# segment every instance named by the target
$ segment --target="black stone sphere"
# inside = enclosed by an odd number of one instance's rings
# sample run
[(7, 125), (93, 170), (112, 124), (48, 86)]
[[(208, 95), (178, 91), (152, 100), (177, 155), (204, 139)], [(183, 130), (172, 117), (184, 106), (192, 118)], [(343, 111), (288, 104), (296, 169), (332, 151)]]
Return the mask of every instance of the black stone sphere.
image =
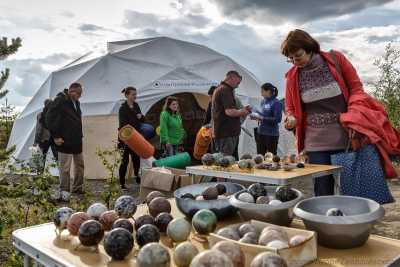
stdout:
[(224, 184), (216, 184), (215, 187), (217, 188), (218, 194), (218, 195), (222, 195), (226, 193), (227, 192), (226, 187)]
[(86, 221), (80, 226), (78, 236), (80, 241), (83, 246), (95, 246), (99, 244), (103, 238), (104, 234), (104, 230), (102, 224), (95, 220), (89, 220), (87, 221)]
[(182, 195), (181, 198), (184, 199), (195, 199), (194, 195), (190, 193), (186, 193)]
[(267, 194), (267, 192), (264, 186), (260, 183), (255, 183), (251, 185), (250, 185), (247, 190), (252, 196), (256, 199), (261, 196), (266, 196)]
[(165, 233), (169, 223), (173, 220), (173, 218), (171, 214), (164, 212), (165, 213), (160, 213), (155, 219), (155, 224), (160, 232)]
[(136, 231), (136, 241), (140, 247), (152, 242), (159, 242), (160, 238), (160, 233), (157, 227), (151, 224), (146, 224), (148, 225), (144, 225), (137, 230), (139, 231)]
[(125, 229), (121, 228), (116, 228), (107, 233), (104, 240), (104, 248), (107, 254), (114, 260), (124, 260), (126, 256), (130, 253), (134, 245), (134, 241), (133, 237), (131, 233)]
[(285, 202), (290, 201), (296, 198), (297, 196), (296, 192), (289, 186), (279, 186), (276, 190), (275, 195), (276, 199), (280, 200), (281, 202)]
[(126, 230), (132, 234), (134, 229), (134, 227), (130, 220), (128, 219), (121, 218), (117, 220), (113, 223), (112, 229), (118, 228), (122, 228)]
[(135, 219), (135, 228), (136, 232), (141, 226), (148, 224), (153, 224), (154, 226), (155, 222), (154, 219), (151, 215), (145, 214), (146, 215), (142, 215)]

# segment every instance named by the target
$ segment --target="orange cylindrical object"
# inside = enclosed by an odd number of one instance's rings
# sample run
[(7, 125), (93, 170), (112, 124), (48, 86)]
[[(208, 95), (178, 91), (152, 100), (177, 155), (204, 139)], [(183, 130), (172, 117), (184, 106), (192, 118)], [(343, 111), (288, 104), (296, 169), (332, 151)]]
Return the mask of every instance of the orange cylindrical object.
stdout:
[(135, 128), (130, 125), (126, 125), (120, 129), (119, 132), (119, 138), (133, 151), (142, 158), (147, 159), (154, 155), (155, 150), (153, 145), (150, 144)]
[(196, 139), (194, 148), (193, 157), (198, 160), (200, 160), (203, 155), (207, 153), (209, 145), (210, 145), (212, 139), (211, 136), (211, 132), (209, 128), (201, 127), (196, 136)]

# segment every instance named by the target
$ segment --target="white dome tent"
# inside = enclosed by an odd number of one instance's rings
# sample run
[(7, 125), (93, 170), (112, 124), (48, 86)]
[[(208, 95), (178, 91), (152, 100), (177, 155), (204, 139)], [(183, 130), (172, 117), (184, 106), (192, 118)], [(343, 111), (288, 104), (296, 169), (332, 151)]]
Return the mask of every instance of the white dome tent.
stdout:
[[(194, 95), (200, 107), (204, 109), (207, 104), (207, 92), (210, 86), (218, 83), (229, 70), (236, 70), (243, 76), (243, 80), (236, 92), (243, 103), (258, 106), (260, 99), (259, 91), (260, 83), (252, 73), (228, 57), (204, 46), (166, 37), (153, 38), (113, 42), (109, 42), (107, 54), (93, 59), (89, 53), (51, 74), (37, 92), (29, 103), (18, 117), (14, 124), (8, 146), (16, 145), (14, 157), (20, 160), (27, 160), (30, 156), (29, 148), (33, 143), (36, 120), (36, 115), (43, 109), (43, 101), (47, 98), (54, 98), (56, 94), (73, 82), (80, 82), (84, 89), (81, 101), (81, 107), (83, 114), (84, 138), (85, 176), (89, 178), (103, 178), (106, 172), (95, 154), (98, 147), (103, 149), (109, 147), (117, 137), (116, 130), (118, 126), (117, 113), (122, 100), (121, 89), (129, 85), (135, 86), (138, 90), (138, 96), (137, 101), (145, 115), (155, 103), (172, 94), (185, 93), (190, 93)], [(255, 153), (255, 147), (254, 139), (242, 132), (239, 147), (239, 153), (249, 152)], [(255, 124), (247, 119), (243, 126), (252, 133)], [(286, 144), (279, 148), (287, 151)], [(281, 137), (280, 143), (286, 143)]]

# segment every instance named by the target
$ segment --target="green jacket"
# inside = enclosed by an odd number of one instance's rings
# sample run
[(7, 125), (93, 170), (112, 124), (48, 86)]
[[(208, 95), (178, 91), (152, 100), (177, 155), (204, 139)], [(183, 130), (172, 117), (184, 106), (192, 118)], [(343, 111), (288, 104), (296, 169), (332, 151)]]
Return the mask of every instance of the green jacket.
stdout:
[(173, 114), (167, 111), (162, 111), (160, 115), (160, 143), (163, 144), (168, 144), (177, 145), (182, 144), (185, 133), (185, 131), (182, 124), (182, 119), (180, 114), (179, 113)]

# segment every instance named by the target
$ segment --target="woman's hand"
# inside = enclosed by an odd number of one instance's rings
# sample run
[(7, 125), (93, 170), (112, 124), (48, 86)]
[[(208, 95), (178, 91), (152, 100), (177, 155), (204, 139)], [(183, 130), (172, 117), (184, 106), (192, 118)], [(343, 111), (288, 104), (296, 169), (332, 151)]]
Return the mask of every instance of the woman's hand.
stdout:
[(296, 127), (297, 121), (295, 117), (291, 115), (290, 115), (286, 117), (285, 121), (285, 125), (284, 125), (287, 130), (291, 130), (295, 128)]

